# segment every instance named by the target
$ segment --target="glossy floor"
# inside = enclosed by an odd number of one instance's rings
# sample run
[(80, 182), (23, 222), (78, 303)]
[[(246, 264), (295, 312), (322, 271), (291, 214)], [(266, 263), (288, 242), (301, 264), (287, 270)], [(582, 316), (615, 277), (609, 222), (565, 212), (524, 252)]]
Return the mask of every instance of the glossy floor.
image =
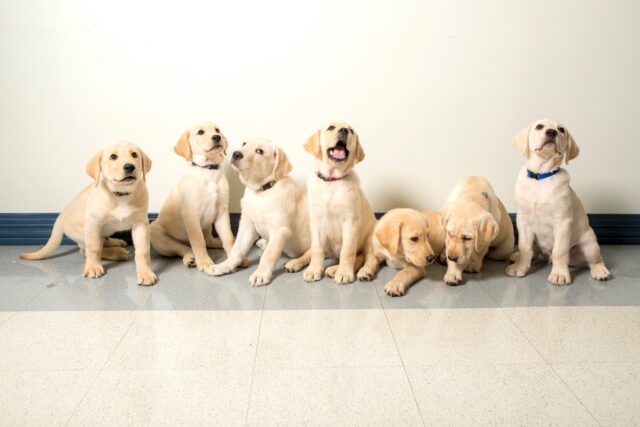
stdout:
[[(183, 267), (178, 259), (153, 258), (153, 265), (161, 280), (155, 287), (136, 286), (133, 261), (106, 264), (108, 275), (92, 280), (81, 278), (83, 260), (74, 247), (66, 246), (53, 259), (27, 262), (18, 260), (15, 254), (32, 248), (0, 246), (0, 425), (117, 425), (162, 424), (287, 425), (316, 424), (367, 425), (467, 425), (487, 424), (640, 425), (640, 247), (603, 247), (605, 258), (616, 279), (608, 282), (592, 281), (587, 270), (574, 270), (574, 285), (556, 288), (545, 281), (550, 267), (537, 264), (529, 277), (516, 280), (503, 275), (504, 264), (488, 262), (481, 274), (468, 275), (465, 286), (450, 287), (441, 282), (445, 267), (437, 265), (430, 267), (428, 278), (415, 285), (403, 298), (388, 298), (381, 289), (395, 271), (385, 267), (374, 282), (339, 286), (327, 279), (311, 285), (303, 282), (300, 274), (278, 273), (270, 286), (252, 289), (247, 282), (260, 254), (252, 252), (250, 268), (217, 279)], [(224, 255), (212, 251), (216, 262)]]

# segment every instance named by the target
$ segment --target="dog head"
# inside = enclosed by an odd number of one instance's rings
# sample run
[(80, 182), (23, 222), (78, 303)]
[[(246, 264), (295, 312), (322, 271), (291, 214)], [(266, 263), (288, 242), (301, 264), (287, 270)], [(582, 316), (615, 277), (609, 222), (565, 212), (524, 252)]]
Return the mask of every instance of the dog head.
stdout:
[(394, 257), (398, 255), (402, 257), (409, 263), (419, 267), (423, 267), (435, 260), (435, 254), (429, 242), (429, 233), (428, 222), (425, 216), (418, 212), (412, 209), (393, 209), (385, 214), (378, 223), (375, 230), (375, 236), (382, 246), (386, 248), (390, 255)]
[(448, 209), (446, 208), (441, 212), (441, 216), (445, 233), (445, 240), (446, 256), (448, 260), (464, 265), (468, 262), (473, 254), (484, 250), (495, 238), (499, 232), (499, 226), (495, 219), (487, 212), (482, 212), (477, 215), (465, 209), (456, 208), (452, 206)]
[(338, 121), (330, 124), (311, 135), (304, 145), (305, 150), (312, 154), (318, 159), (334, 168), (346, 173), (365, 158), (365, 153), (360, 143), (358, 135), (348, 123)]
[(92, 177), (97, 185), (102, 177), (110, 188), (117, 189), (123, 189), (136, 185), (140, 180), (144, 182), (147, 174), (151, 168), (152, 163), (149, 157), (136, 145), (125, 141), (121, 141), (107, 146), (97, 152), (89, 162), (86, 167), (87, 174)]
[(174, 147), (174, 151), (179, 155), (190, 161), (200, 165), (213, 164), (221, 164), (225, 158), (228, 145), (227, 140), (216, 124), (209, 122), (202, 122), (193, 126), (184, 132)]
[(557, 158), (559, 165), (563, 158), (567, 164), (579, 155), (579, 149), (576, 143), (566, 127), (554, 120), (546, 119), (536, 121), (516, 135), (513, 139), (512, 143), (527, 159), (533, 156), (546, 160)]
[(242, 144), (240, 148), (233, 152), (231, 159), (231, 165), (239, 174), (240, 179), (243, 184), (252, 188), (257, 188), (272, 180), (279, 180), (287, 175), (291, 172), (292, 167), (284, 150), (278, 147), (269, 140), (256, 138), (248, 140)]

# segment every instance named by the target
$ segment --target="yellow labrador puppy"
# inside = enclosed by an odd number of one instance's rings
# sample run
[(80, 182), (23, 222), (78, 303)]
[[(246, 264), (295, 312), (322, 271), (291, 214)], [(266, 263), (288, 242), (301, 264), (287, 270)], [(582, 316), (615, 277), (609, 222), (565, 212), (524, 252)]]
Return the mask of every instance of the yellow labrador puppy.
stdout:
[[(206, 271), (211, 275), (214, 264), (208, 253), (206, 248), (220, 248), (220, 240), (225, 251), (229, 256), (234, 240), (230, 226), (228, 205), (229, 201), (229, 185), (222, 167), (228, 144), (217, 125), (209, 122), (202, 122), (185, 131), (175, 146), (174, 151), (188, 162), (180, 180), (170, 193), (161, 209), (158, 217), (151, 225), (151, 246), (163, 256), (181, 256), (186, 267), (196, 267), (201, 271)], [(214, 225), (220, 239), (212, 237), (212, 224)]]
[(317, 158), (317, 171), (309, 178), (307, 194), (312, 237), (310, 265), (304, 273), (303, 279), (308, 282), (320, 280), (323, 275), (325, 257), (339, 259), (339, 264), (327, 268), (324, 272), (339, 284), (351, 283), (355, 280), (357, 271), (359, 280), (372, 280), (377, 268), (377, 261), (371, 247), (370, 235), (373, 230), (376, 221), (371, 207), (360, 187), (359, 179), (352, 167), (364, 159), (365, 155), (357, 134), (350, 125), (344, 122), (334, 122), (313, 134), (304, 144), (304, 148)]
[(547, 281), (555, 285), (567, 285), (571, 283), (569, 264), (588, 263), (592, 278), (599, 280), (611, 279), (611, 274), (604, 264), (594, 231), (590, 227), (586, 213), (580, 201), (570, 185), (570, 178), (568, 172), (560, 168), (563, 158), (567, 164), (579, 155), (579, 149), (569, 131), (559, 122), (547, 119), (536, 121), (513, 138), (513, 144), (527, 159), (527, 165), (523, 167), (518, 177), (516, 186), (517, 224), (519, 235), (519, 253), (514, 257), (515, 263), (506, 268), (506, 274), (510, 276), (523, 277), (528, 273), (533, 256), (539, 253), (550, 258), (553, 267)]
[(462, 283), (462, 271), (473, 273), (481, 271), (484, 255), (495, 260), (506, 260), (514, 250), (514, 232), (511, 220), (503, 204), (495, 194), (494, 190), (490, 184), (485, 178), (472, 176), (464, 178), (459, 182), (454, 187), (441, 212), (445, 234), (445, 251), (448, 268), (443, 280), (450, 285), (458, 285)]
[(386, 284), (384, 288), (385, 293), (391, 296), (402, 296), (412, 284), (426, 276), (426, 266), (434, 261), (444, 251), (444, 232), (439, 213), (426, 211), (421, 212), (411, 209), (394, 209), (387, 212), (376, 224), (372, 238), (373, 248), (378, 261), (385, 261), (388, 266), (400, 270), (391, 281)]
[(136, 145), (126, 142), (118, 142), (102, 149), (87, 163), (86, 172), (96, 181), (80, 192), (56, 219), (50, 239), (44, 247), (37, 252), (19, 255), (23, 259), (42, 259), (50, 256), (60, 244), (64, 234), (77, 243), (86, 259), (83, 276), (91, 278), (101, 277), (106, 273), (99, 259), (118, 260), (127, 260), (129, 253), (125, 241), (108, 237), (116, 232), (131, 229), (135, 252), (135, 260), (137, 272), (137, 283), (143, 285), (154, 285), (158, 279), (151, 269), (150, 260), (148, 206), (148, 193), (145, 182), (146, 176), (151, 167), (151, 159)]
[(240, 148), (232, 154), (231, 166), (239, 173), (240, 180), (246, 187), (244, 195), (241, 200), (242, 214), (236, 241), (227, 260), (215, 266), (212, 271), (215, 276), (232, 272), (239, 266), (253, 244), (259, 236), (266, 241), (258, 268), (250, 277), (249, 281), (252, 286), (263, 286), (270, 282), (276, 264), (283, 252), (292, 259), (285, 264), (285, 270), (291, 272), (299, 271), (308, 264), (310, 256), (310, 236), (308, 212), (305, 191), (288, 175), (293, 169), (284, 150), (266, 139), (252, 139), (242, 144)]

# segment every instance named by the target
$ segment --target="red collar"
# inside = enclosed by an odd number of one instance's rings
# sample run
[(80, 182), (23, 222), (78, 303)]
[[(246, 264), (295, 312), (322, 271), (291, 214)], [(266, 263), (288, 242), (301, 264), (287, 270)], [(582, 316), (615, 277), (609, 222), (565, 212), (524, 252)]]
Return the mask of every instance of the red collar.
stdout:
[(317, 171), (316, 174), (317, 177), (322, 180), (326, 182), (330, 182), (337, 181), (341, 180), (347, 176), (347, 175), (340, 177), (327, 177), (323, 175), (322, 175), (320, 171)]

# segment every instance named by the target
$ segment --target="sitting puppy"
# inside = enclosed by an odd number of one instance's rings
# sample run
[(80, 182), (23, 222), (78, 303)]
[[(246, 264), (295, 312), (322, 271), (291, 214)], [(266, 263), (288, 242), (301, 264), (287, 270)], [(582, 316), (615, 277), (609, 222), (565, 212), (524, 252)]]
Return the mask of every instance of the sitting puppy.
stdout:
[[(206, 248), (220, 248), (220, 240), (225, 251), (229, 256), (234, 240), (230, 225), (228, 206), (229, 198), (229, 188), (227, 179), (222, 167), (228, 144), (226, 139), (215, 124), (208, 122), (202, 122), (185, 131), (174, 148), (175, 152), (186, 159), (188, 163), (179, 182), (169, 195), (161, 209), (158, 217), (151, 225), (151, 246), (163, 256), (181, 256), (186, 267), (196, 267), (201, 271), (206, 271), (211, 275), (214, 264), (208, 253)], [(212, 235), (212, 222), (220, 238), (216, 239)]]
[(148, 206), (148, 193), (145, 182), (146, 176), (151, 167), (151, 159), (136, 145), (126, 142), (119, 142), (108, 146), (98, 152), (85, 167), (87, 172), (96, 182), (88, 186), (78, 194), (56, 219), (51, 236), (45, 246), (37, 252), (20, 255), (20, 258), (30, 260), (47, 258), (60, 244), (64, 234), (77, 243), (86, 259), (83, 276), (91, 278), (101, 277), (106, 273), (99, 259), (118, 260), (127, 260), (129, 253), (123, 240), (110, 238), (113, 233), (131, 229), (135, 252), (135, 259), (137, 274), (137, 283), (143, 285), (154, 285), (158, 279), (151, 269), (150, 260)]
[(599, 281), (611, 278), (611, 274), (604, 264), (595, 234), (590, 226), (584, 208), (570, 185), (570, 177), (566, 170), (560, 168), (563, 158), (567, 164), (579, 155), (579, 149), (568, 130), (558, 122), (551, 120), (539, 120), (516, 135), (512, 143), (527, 159), (527, 165), (521, 169), (516, 185), (517, 223), (519, 235), (519, 253), (514, 257), (515, 263), (506, 268), (506, 274), (510, 276), (523, 277), (528, 273), (533, 256), (539, 253), (550, 258), (553, 265), (548, 281), (555, 285), (567, 285), (572, 283), (568, 265), (587, 262), (590, 268), (591, 276)]
[(251, 286), (262, 286), (270, 282), (276, 264), (283, 252), (290, 258), (301, 257), (285, 263), (285, 270), (292, 272), (298, 271), (308, 264), (310, 256), (310, 237), (308, 213), (305, 192), (288, 176), (292, 167), (284, 151), (268, 140), (254, 139), (243, 143), (241, 148), (232, 154), (231, 166), (239, 173), (240, 180), (246, 187), (244, 195), (241, 200), (242, 214), (237, 237), (229, 258), (212, 269), (212, 274), (219, 275), (230, 273), (239, 266), (258, 236), (265, 240), (262, 256), (258, 268), (249, 278)]
[(446, 260), (448, 268), (443, 280), (450, 285), (458, 285), (462, 283), (462, 271), (473, 273), (480, 272), (485, 255), (494, 260), (506, 260), (513, 251), (514, 243), (514, 232), (511, 220), (504, 206), (495, 194), (493, 188), (485, 178), (472, 176), (463, 179), (454, 187), (441, 212), (445, 232)]
[(440, 256), (444, 249), (444, 231), (438, 212), (421, 212), (411, 209), (394, 209), (389, 211), (380, 219), (375, 227), (372, 239), (372, 243), (375, 255), (379, 262), (385, 261), (388, 266), (400, 270), (391, 281), (386, 284), (384, 288), (385, 293), (391, 296), (402, 296), (412, 284), (426, 276), (426, 266)]
[(339, 260), (339, 264), (328, 267), (324, 272), (339, 284), (352, 283), (355, 279), (357, 270), (359, 280), (372, 280), (377, 268), (377, 261), (371, 247), (370, 237), (376, 222), (372, 209), (361, 189), (359, 180), (352, 168), (364, 159), (365, 155), (357, 135), (348, 123), (336, 122), (316, 132), (305, 142), (304, 148), (317, 158), (317, 171), (309, 178), (307, 195), (312, 237), (310, 265), (304, 273), (303, 279), (308, 282), (320, 280), (323, 275), (325, 256)]

